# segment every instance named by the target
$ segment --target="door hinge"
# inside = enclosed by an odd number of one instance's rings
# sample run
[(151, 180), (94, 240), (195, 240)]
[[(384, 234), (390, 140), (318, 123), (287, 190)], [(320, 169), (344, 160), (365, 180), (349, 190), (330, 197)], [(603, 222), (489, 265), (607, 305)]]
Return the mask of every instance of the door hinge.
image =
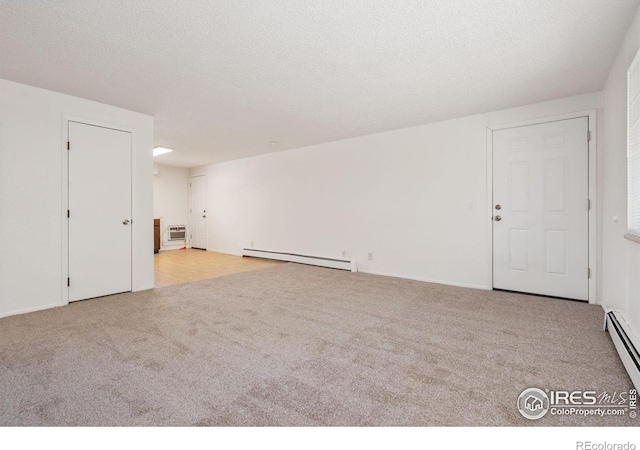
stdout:
[(67, 141), (67, 150), (70, 150), (70, 141)]
[(591, 210), (591, 200), (589, 199), (587, 200), (588, 210)]
[(190, 239), (192, 239), (192, 234), (190, 234)]
[(70, 286), (70, 278), (67, 278), (67, 286)]
[(70, 210), (67, 210), (67, 218), (70, 218)]
[(590, 142), (591, 138), (591, 134), (590, 129), (587, 133), (587, 142)]
[(591, 270), (592, 269), (588, 268), (588, 278), (591, 278)]

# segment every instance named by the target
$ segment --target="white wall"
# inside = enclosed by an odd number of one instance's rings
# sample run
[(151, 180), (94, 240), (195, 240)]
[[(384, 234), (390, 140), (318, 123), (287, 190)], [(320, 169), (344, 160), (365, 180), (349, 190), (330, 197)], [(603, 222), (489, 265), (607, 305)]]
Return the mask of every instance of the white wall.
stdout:
[(178, 249), (184, 247), (184, 241), (169, 241), (169, 236), (168, 227), (172, 225), (185, 225), (187, 228), (187, 237), (189, 234), (189, 169), (157, 164), (157, 173), (155, 173), (153, 178), (154, 194), (154, 218), (161, 220), (161, 250)]
[[(255, 248), (341, 258), (343, 249), (353, 255), (362, 271), (451, 284), (484, 288), (489, 286), (490, 250), (487, 237), (491, 223), (487, 208), (487, 126), (595, 109), (601, 105), (600, 93), (595, 93), (510, 110), (473, 116), (197, 168), (191, 171), (192, 175), (205, 173), (208, 177), (208, 249), (234, 254), (253, 243)], [(373, 252), (373, 261), (368, 260), (368, 252)]]
[(603, 91), (604, 111), (603, 129), (604, 137), (603, 167), (604, 191), (603, 232), (603, 267), (602, 298), (604, 307), (621, 311), (637, 336), (640, 336), (640, 244), (624, 239), (627, 228), (627, 150), (626, 141), (627, 137), (626, 98), (626, 71), (640, 45), (640, 13), (637, 13), (611, 70)]
[(134, 162), (133, 196), (133, 290), (153, 288), (152, 172), (153, 117), (85, 100), (0, 79), (0, 249), (0, 317), (65, 304), (66, 269), (64, 265), (63, 212), (66, 204), (63, 195), (63, 147), (66, 143), (65, 115), (123, 127), (132, 131)]

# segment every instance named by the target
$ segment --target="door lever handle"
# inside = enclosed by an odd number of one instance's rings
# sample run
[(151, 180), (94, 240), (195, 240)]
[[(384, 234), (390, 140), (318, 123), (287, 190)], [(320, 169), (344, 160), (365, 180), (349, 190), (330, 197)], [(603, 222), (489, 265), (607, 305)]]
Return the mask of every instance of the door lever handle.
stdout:
[(127, 225), (131, 222), (127, 219), (126, 219), (122, 222), (124, 225)]

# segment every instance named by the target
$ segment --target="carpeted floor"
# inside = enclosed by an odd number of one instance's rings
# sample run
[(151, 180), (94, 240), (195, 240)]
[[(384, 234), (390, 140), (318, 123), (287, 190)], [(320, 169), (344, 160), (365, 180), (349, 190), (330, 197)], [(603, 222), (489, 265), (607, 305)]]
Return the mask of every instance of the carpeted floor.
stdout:
[(130, 293), (90, 300), (55, 309), (0, 319), (0, 425), (173, 425), (229, 426), (320, 425), (330, 426), (565, 425), (638, 425), (637, 420), (621, 417), (547, 416), (537, 421), (524, 420), (516, 409), (516, 398), (525, 387), (626, 391), (632, 386), (608, 336), (602, 329), (603, 309), (580, 303), (516, 294), (467, 289), (293, 264), (287, 264), (258, 271), (136, 293)]

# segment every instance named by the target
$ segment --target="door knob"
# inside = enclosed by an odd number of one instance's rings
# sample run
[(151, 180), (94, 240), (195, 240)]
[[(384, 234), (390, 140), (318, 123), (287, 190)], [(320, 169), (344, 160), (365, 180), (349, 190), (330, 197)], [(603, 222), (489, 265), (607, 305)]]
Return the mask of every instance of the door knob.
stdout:
[(495, 221), (501, 221), (501, 216), (498, 215), (494, 217)]
[(127, 225), (131, 222), (127, 219), (126, 219), (122, 222), (124, 225)]
[(501, 210), (501, 206), (502, 205), (498, 204), (496, 206), (495, 204), (495, 209), (497, 210)]
[(203, 218), (206, 218), (206, 215), (202, 215)]

